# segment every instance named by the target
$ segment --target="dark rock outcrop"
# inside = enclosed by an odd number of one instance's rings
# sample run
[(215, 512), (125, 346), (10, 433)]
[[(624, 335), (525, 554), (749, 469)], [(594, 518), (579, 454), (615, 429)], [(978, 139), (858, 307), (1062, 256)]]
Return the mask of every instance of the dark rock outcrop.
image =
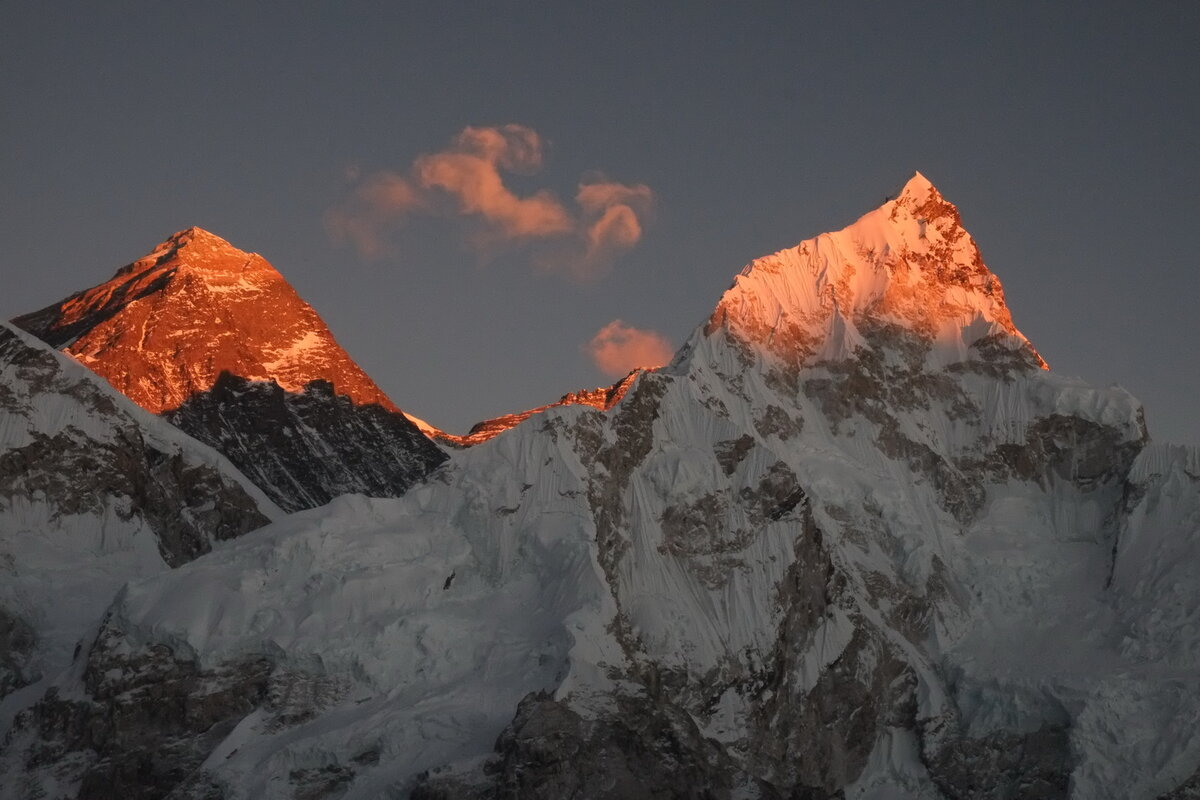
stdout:
[(744, 773), (716, 742), (703, 737), (692, 717), (677, 707), (646, 696), (613, 697), (614, 707), (596, 715), (584, 716), (567, 703), (536, 694), (523, 699), (513, 721), (496, 742), (496, 758), (485, 767), (486, 780), (475, 782), (437, 773), (422, 775), (411, 796), (413, 800), (555, 800), (568, 797), (577, 800), (728, 800), (737, 789), (741, 797), (775, 800), (781, 797), (768, 786)]
[(326, 381), (311, 381), (301, 393), (287, 392), (274, 382), (254, 382), (224, 372), (209, 391), (195, 395), (165, 417), (185, 432), (223, 453), (284, 510), (293, 511), (323, 505), (340, 494), (357, 493), (383, 497), (397, 497), (448, 457), (426, 437), (404, 415), (378, 405), (356, 405), (347, 397), (335, 394), (334, 387)]
[(0, 700), (14, 689), (29, 684), (40, 676), (30, 670), (30, 664), (36, 643), (36, 634), (32, 626), (24, 620), (0, 607)]
[(4, 746), (1, 767), (22, 767), (30, 796), (36, 796), (38, 784), (52, 781), (79, 785), (78, 797), (93, 800), (149, 800), (165, 796), (189, 777), (211, 751), (244, 716), (266, 700), (272, 665), (265, 659), (247, 658), (209, 670), (161, 645), (131, 647), (113, 627), (104, 627), (89, 654), (82, 684), (87, 697), (67, 699), (51, 688), (37, 704), (19, 714)]

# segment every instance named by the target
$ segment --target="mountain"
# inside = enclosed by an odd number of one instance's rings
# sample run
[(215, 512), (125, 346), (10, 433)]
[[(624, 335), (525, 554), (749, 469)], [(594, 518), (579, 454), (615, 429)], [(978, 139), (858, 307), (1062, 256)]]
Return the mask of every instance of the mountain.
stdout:
[(1185, 798), (1200, 790), (1200, 576), (1200, 450), (1150, 443), (1139, 403), (1120, 388), (1097, 389), (1053, 373), (1019, 330), (955, 207), (919, 174), (894, 198), (850, 226), (749, 263), (668, 366), (636, 374), (614, 405), (555, 404), (490, 439), (456, 451), (428, 480), (395, 500), (350, 495), (282, 519), (175, 569), (129, 583), (113, 603), (92, 643), (53, 686), (17, 714), (0, 752), (1, 796), (269, 798), (881, 798)]
[(223, 371), (253, 381), (273, 381), (289, 392), (301, 392), (311, 380), (326, 380), (357, 405), (375, 404), (396, 412), (394, 405), (336, 343), (322, 320), (262, 256), (240, 251), (221, 238), (195, 227), (174, 234), (144, 257), (118, 270), (108, 281), (41, 310), (15, 319), (14, 323), (90, 367), (137, 404), (157, 415), (177, 408), (187, 400), (212, 388)]
[(108, 281), (41, 310), (15, 319), (14, 323), (86, 365), (143, 408), (165, 416), (188, 433), (221, 451), (286, 511), (316, 507), (345, 492), (397, 496), (446, 458), (443, 452), (420, 433), (336, 342), (323, 321), (263, 257), (241, 251), (208, 231), (192, 228), (172, 235), (148, 255), (118, 270)]
[[(235, 538), (283, 514), (224, 458), (132, 404), (89, 371), (27, 335), (0, 322), (0, 576), (0, 701), (18, 688), (54, 678), (72, 661), (72, 653), (97, 630), (102, 614), (123, 583), (181, 565), (211, 550), (217, 542)], [(0, 702), (0, 720), (7, 715)]]

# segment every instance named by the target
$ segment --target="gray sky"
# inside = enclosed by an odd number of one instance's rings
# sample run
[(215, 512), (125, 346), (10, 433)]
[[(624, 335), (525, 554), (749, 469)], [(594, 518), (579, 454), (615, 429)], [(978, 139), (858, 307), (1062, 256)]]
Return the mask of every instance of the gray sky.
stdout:
[[(403, 408), (453, 431), (482, 418), (547, 402), (569, 390), (608, 383), (584, 348), (614, 318), (681, 344), (748, 260), (854, 221), (919, 169), (955, 204), (1005, 288), (1016, 322), (1056, 370), (1101, 385), (1120, 383), (1144, 401), (1153, 437), (1200, 444), (1197, 298), (1200, 292), (1194, 241), (1200, 202), (1200, 3), (1150, 2), (944, 4), (662, 3), (4, 3), (0, 8), (0, 236), (4, 247), (0, 314), (10, 318), (97, 283), (176, 230), (196, 224), (270, 259), (327, 321), (341, 343)], [(552, 193), (535, 234), (530, 205), (482, 205), (467, 190), (448, 194), (431, 168), (462, 163), (432, 153), (497, 165), (511, 200)], [(503, 154), (457, 137), (466, 128), (511, 124), (537, 132), (542, 164)], [(628, 206), (640, 238), (624, 215), (590, 253), (588, 236), (607, 208)], [(576, 196), (579, 183), (632, 186), (591, 205)], [(356, 240), (337, 219), (361, 222)]]

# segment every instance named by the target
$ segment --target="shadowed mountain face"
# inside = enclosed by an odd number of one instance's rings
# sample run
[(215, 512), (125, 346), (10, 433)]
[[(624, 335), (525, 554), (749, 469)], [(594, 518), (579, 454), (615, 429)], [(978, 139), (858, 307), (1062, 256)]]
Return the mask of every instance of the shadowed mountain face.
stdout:
[[(553, 404), (454, 454), (430, 481), (396, 499), (344, 496), (125, 587), (70, 671), (21, 705), (0, 750), (0, 800), (37, 796), (246, 800), (337, 798), (654, 800), (684, 798), (1153, 800), (1194, 796), (1200, 773), (1200, 450), (1149, 444), (1139, 403), (1118, 387), (1100, 389), (1051, 373), (1018, 328), (954, 207), (918, 174), (898, 197), (847, 227), (751, 262), (666, 368), (638, 373), (612, 391)], [(295, 431), (328, 412), (325, 384), (294, 392), (230, 376), (173, 412), (220, 433), (229, 408), (291, 419)], [(287, 452), (291, 440), (265, 431), (252, 447)], [(282, 468), (259, 480), (282, 483), (291, 472)]]
[(360, 493), (380, 497), (395, 496), (448, 457), (404, 416), (377, 404), (357, 405), (347, 396), (335, 394), (334, 386), (325, 380), (310, 381), (301, 392), (286, 391), (274, 382), (252, 381), (224, 372), (209, 390), (194, 395), (164, 416), (177, 427), (226, 455), (285, 511), (317, 507), (344, 493)]
[[(348, 491), (396, 497), (445, 459), (445, 455), (417, 430), (336, 342), (318, 315), (262, 256), (243, 252), (211, 233), (193, 227), (170, 237), (146, 256), (118, 270), (111, 280), (31, 314), (17, 318), (14, 323), (79, 360), (148, 411), (169, 416), (179, 427), (219, 449), (257, 482), (285, 510), (307, 509)], [(374, 449), (380, 454), (374, 461), (367, 454)], [(264, 448), (267, 441), (286, 446)], [(325, 388), (307, 390), (316, 381)]]

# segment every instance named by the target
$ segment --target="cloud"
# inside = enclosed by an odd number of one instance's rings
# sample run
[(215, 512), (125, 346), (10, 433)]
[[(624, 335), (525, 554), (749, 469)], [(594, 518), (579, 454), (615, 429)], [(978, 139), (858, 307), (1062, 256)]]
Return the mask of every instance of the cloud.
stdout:
[(607, 261), (638, 243), (642, 235), (642, 220), (648, 215), (653, 202), (653, 192), (644, 184), (630, 185), (604, 181), (579, 185), (576, 200), (584, 214), (586, 245), (585, 262)]
[(350, 242), (364, 258), (372, 259), (383, 255), (387, 251), (386, 233), (408, 214), (424, 204), (418, 190), (404, 177), (388, 170), (372, 174), (358, 184), (348, 198), (325, 213), (325, 227), (335, 242)]
[(564, 272), (579, 278), (597, 277), (616, 257), (639, 243), (654, 200), (650, 187), (609, 182), (601, 176), (579, 185), (572, 210), (548, 189), (539, 189), (522, 197), (506, 183), (505, 173), (533, 175), (543, 166), (544, 142), (535, 130), (515, 123), (492, 127), (467, 127), (443, 150), (418, 156), (406, 173), (378, 172), (360, 179), (349, 196), (326, 213), (326, 227), (334, 241), (351, 243), (364, 258), (375, 258), (386, 252), (389, 235), (412, 213), (474, 220), (468, 240), (474, 247), (491, 249), (497, 245), (533, 248), (533, 261), (548, 271)]
[(594, 212), (618, 205), (636, 207), (644, 211), (648, 208), (653, 199), (653, 194), (647, 186), (641, 184), (630, 185), (606, 181), (602, 179), (596, 182), (579, 185), (576, 200), (585, 211)]
[(522, 125), (510, 123), (499, 127), (467, 127), (455, 138), (455, 145), (462, 152), (473, 153), (493, 164), (513, 172), (532, 173), (541, 167), (543, 145), (540, 136), (533, 130)]
[(658, 367), (668, 363), (673, 355), (674, 349), (667, 339), (655, 331), (638, 329), (627, 325), (619, 318), (604, 326), (586, 345), (586, 351), (600, 371), (611, 377), (621, 377), (636, 367), (649, 368)]
[(542, 190), (528, 197), (519, 197), (505, 185), (499, 170), (503, 168), (510, 171), (534, 171), (541, 166), (542, 148), (540, 137), (533, 130), (517, 125), (507, 125), (500, 128), (466, 128), (448, 150), (418, 158), (413, 167), (414, 177), (424, 189), (440, 189), (457, 199), (459, 213), (480, 216), (494, 227), (497, 234), (508, 239), (547, 237), (570, 232), (575, 226), (571, 216), (550, 191)]

